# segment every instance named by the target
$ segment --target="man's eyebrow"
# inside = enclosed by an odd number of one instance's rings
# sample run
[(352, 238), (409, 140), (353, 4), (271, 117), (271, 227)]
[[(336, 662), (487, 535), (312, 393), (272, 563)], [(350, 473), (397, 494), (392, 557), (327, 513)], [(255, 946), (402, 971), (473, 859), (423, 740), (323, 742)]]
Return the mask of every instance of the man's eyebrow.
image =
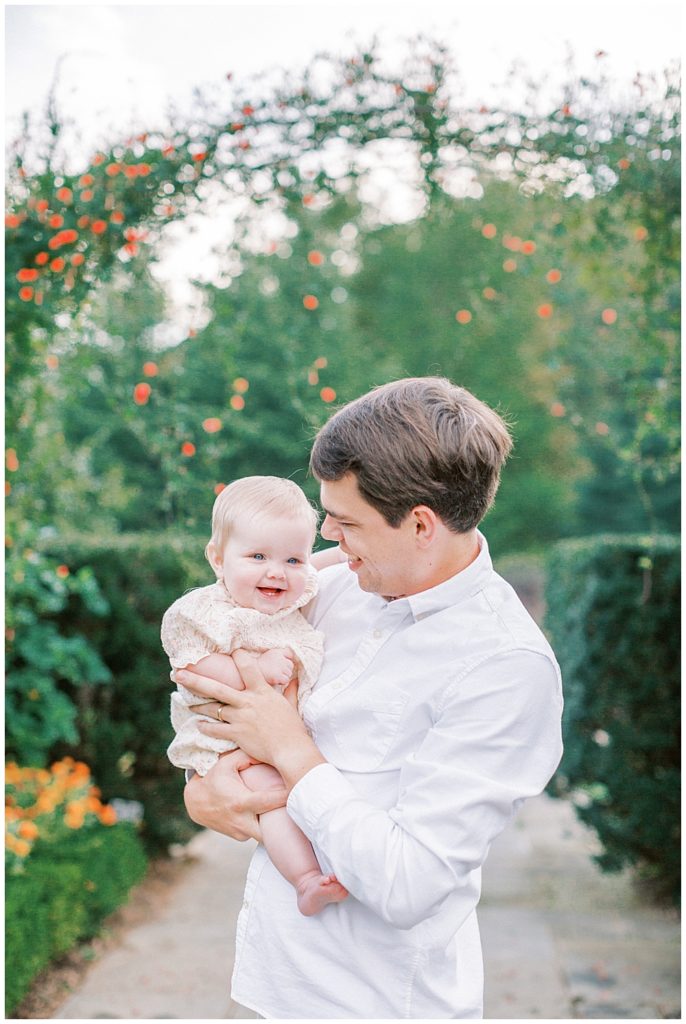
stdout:
[(322, 508), (325, 514), (330, 517), (339, 520), (344, 520), (347, 522), (354, 524), (355, 520), (350, 516), (328, 509), (322, 504)]

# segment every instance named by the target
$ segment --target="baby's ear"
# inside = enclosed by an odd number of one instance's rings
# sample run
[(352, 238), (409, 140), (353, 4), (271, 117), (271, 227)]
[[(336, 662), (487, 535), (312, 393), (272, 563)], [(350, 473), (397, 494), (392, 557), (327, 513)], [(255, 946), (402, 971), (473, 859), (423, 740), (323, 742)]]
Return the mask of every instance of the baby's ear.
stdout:
[(209, 562), (217, 577), (219, 578), (222, 576), (223, 566), (221, 556), (213, 542), (210, 542), (207, 546), (206, 551), (206, 555)]

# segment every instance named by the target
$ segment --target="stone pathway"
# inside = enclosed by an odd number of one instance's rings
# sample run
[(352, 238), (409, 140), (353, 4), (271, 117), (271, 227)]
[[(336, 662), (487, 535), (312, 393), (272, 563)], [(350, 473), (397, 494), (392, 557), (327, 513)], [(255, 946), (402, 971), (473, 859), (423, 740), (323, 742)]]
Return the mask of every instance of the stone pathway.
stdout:
[[(486, 974), (486, 1019), (655, 1019), (679, 1016), (679, 925), (675, 914), (640, 904), (626, 876), (602, 876), (588, 858), (594, 843), (567, 803), (542, 797), (527, 803), (519, 817), (494, 844), (485, 871), (480, 915)], [(79, 988), (66, 999), (54, 1019), (241, 1019), (243, 1010), (230, 1000), (228, 986), (233, 956), (233, 931), (253, 843), (241, 844), (205, 831), (196, 836), (186, 852), (195, 862), (185, 871), (158, 915), (124, 933), (119, 944), (94, 963)]]

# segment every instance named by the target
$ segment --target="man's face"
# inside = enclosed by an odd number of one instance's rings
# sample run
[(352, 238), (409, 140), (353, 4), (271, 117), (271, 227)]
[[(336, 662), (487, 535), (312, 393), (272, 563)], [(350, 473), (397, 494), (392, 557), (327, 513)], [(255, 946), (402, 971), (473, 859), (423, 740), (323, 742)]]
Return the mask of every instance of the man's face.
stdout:
[(397, 529), (390, 526), (381, 514), (360, 495), (355, 474), (349, 472), (338, 481), (322, 481), (320, 487), (321, 504), (326, 514), (320, 533), (325, 539), (337, 542), (348, 557), (348, 566), (357, 576), (360, 588), (364, 591), (388, 597), (400, 597), (416, 592), (417, 587), (413, 571), (416, 554), (414, 519), (410, 513)]

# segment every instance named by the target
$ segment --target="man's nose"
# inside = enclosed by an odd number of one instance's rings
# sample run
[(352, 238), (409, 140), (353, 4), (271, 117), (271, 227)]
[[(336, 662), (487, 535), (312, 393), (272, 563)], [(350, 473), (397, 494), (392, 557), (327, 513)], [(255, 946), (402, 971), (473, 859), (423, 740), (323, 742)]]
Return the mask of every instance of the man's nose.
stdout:
[(340, 529), (334, 520), (328, 515), (326, 515), (320, 527), (320, 532), (322, 537), (327, 540), (340, 540), (342, 536)]

